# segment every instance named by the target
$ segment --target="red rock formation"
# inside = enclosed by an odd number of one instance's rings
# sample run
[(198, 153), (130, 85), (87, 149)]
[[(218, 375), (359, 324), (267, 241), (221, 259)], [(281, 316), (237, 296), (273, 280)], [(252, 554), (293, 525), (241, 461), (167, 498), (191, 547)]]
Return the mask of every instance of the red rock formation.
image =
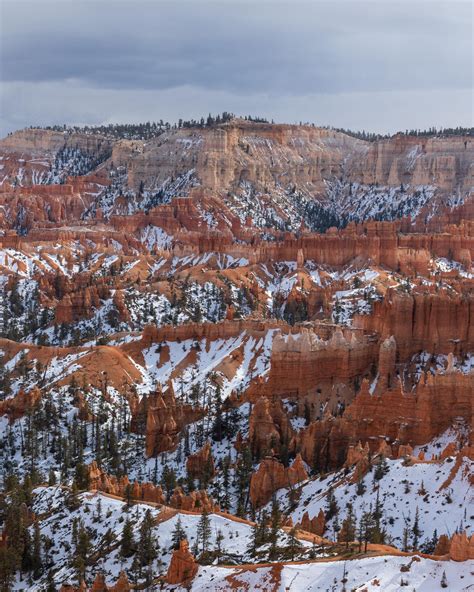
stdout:
[[(255, 391), (255, 398), (263, 392), (276, 396), (283, 396), (297, 399), (310, 393), (316, 393), (316, 386), (328, 392), (338, 384), (353, 384), (358, 377), (368, 374), (378, 355), (377, 343), (365, 336), (360, 331), (358, 337), (353, 331), (332, 330), (326, 326), (312, 330), (301, 330), (297, 339), (290, 334), (287, 338), (276, 336), (274, 340), (271, 358), (271, 371), (266, 382), (249, 390), (249, 396)], [(318, 336), (319, 331), (324, 334)]]
[(255, 403), (252, 409), (249, 422), (249, 440), (252, 452), (255, 457), (259, 458), (263, 455), (270, 454), (274, 451), (278, 452), (283, 441), (288, 442), (292, 434), (292, 430), (288, 420), (287, 414), (284, 411), (280, 400), (277, 399), (272, 401), (265, 397), (259, 397)]
[(26, 392), (21, 388), (15, 396), (0, 402), (0, 416), (7, 415), (10, 421), (14, 421), (24, 416), (29, 411), (33, 409), (41, 400), (41, 392), (37, 387), (33, 387), (29, 392)]
[(161, 486), (156, 486), (151, 483), (138, 483), (137, 481), (130, 483), (129, 478), (125, 476), (118, 479), (114, 476), (110, 476), (97, 466), (97, 464), (94, 460), (88, 467), (89, 484), (89, 488), (125, 498), (129, 496), (136, 501), (140, 501), (151, 502), (161, 504), (165, 504), (165, 498)]
[(351, 482), (358, 482), (367, 472), (370, 466), (370, 460), (369, 458), (370, 450), (367, 442), (363, 448), (360, 441), (357, 446), (349, 446), (345, 466), (349, 467), (355, 464), (355, 468), (351, 478)]
[[(470, 424), (472, 420), (472, 408), (474, 404), (474, 386), (471, 376), (455, 371), (444, 374), (427, 375), (414, 392), (405, 393), (399, 385), (379, 395), (370, 395), (367, 382), (363, 383), (361, 390), (353, 402), (345, 411), (342, 417), (326, 419), (322, 421), (313, 423), (294, 437), (292, 448), (301, 451), (303, 459), (309, 464), (323, 470), (342, 466), (346, 458), (349, 447), (359, 441), (368, 442), (373, 453), (378, 451), (381, 438), (400, 444), (413, 446), (424, 444), (449, 427), (457, 417), (463, 417)], [(412, 454), (412, 448), (401, 447), (401, 454)]]
[(470, 351), (474, 346), (474, 326), (469, 320), (474, 314), (474, 298), (472, 293), (464, 295), (441, 293), (428, 293), (425, 288), (422, 293), (406, 294), (392, 289), (387, 291), (384, 300), (374, 303), (373, 314), (357, 317), (354, 321), (355, 325), (371, 332), (378, 332), (383, 340), (394, 335), (401, 358), (406, 359), (415, 353), (422, 350), (439, 353)]
[(396, 348), (396, 339), (392, 336), (383, 341), (380, 346), (379, 360), (378, 375), (378, 379), (376, 387), (377, 392), (383, 392), (387, 389), (392, 387), (395, 380)]
[(194, 454), (189, 455), (186, 461), (187, 474), (194, 479), (200, 479), (205, 475), (209, 478), (213, 476), (215, 472), (214, 461), (212, 455), (210, 442), (206, 442), (200, 450)]
[(449, 553), (450, 544), (450, 540), (448, 536), (442, 533), (439, 537), (434, 553), (435, 556), (439, 556), (448, 555)]
[(304, 466), (301, 456), (297, 455), (292, 465), (287, 468), (274, 458), (267, 458), (262, 460), (256, 472), (253, 472), (250, 483), (250, 498), (254, 507), (259, 507), (270, 501), (272, 494), (280, 488), (292, 486), (307, 479), (308, 475)]
[(455, 561), (465, 561), (474, 559), (474, 534), (468, 537), (465, 531), (461, 533), (456, 533), (452, 536), (449, 547), (449, 558)]
[(201, 512), (205, 510), (208, 512), (214, 512), (219, 511), (219, 507), (215, 504), (209, 496), (206, 490), (193, 491), (185, 495), (181, 487), (176, 487), (171, 496), (169, 503), (170, 506), (179, 510)]
[(191, 405), (177, 403), (170, 383), (167, 389), (164, 393), (159, 390), (152, 395), (148, 397), (147, 404), (146, 427), (146, 452), (147, 456), (155, 456), (161, 452), (173, 449), (178, 442), (178, 437), (181, 429), (187, 424), (197, 420), (203, 412), (190, 406)]
[[(109, 475), (99, 467), (94, 460), (88, 467), (89, 489), (101, 491), (125, 499), (129, 497), (135, 501), (151, 502), (160, 505), (166, 503), (165, 496), (161, 487), (148, 482), (140, 483), (135, 480), (132, 484), (126, 475), (118, 479), (114, 476)], [(205, 509), (209, 512), (214, 512), (219, 510), (219, 508), (205, 490), (193, 491), (188, 494), (184, 493), (181, 487), (176, 487), (173, 492), (169, 500), (168, 505), (179, 510), (199, 512)]]
[(298, 527), (305, 531), (310, 532), (319, 536), (323, 536), (326, 526), (326, 521), (324, 511), (320, 509), (319, 513), (311, 519), (310, 519), (307, 511), (303, 514), (301, 522), (298, 525)]
[(107, 585), (106, 583), (105, 576), (99, 572), (96, 576), (92, 585), (89, 589), (83, 580), (79, 586), (64, 584), (61, 587), (60, 592), (128, 592), (132, 589), (125, 571), (121, 571), (117, 582), (113, 585)]
[(198, 565), (195, 560), (189, 549), (188, 541), (184, 539), (180, 541), (179, 549), (174, 550), (166, 576), (167, 583), (171, 585), (185, 585), (193, 579), (197, 573), (198, 569)]

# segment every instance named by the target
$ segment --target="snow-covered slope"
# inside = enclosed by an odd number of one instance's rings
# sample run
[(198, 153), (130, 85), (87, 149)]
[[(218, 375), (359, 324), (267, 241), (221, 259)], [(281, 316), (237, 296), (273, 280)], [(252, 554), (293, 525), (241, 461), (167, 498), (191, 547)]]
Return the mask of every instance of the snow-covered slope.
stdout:
[(474, 530), (474, 518), (473, 514), (474, 494), (469, 478), (474, 470), (474, 462), (465, 457), (461, 465), (457, 467), (455, 457), (449, 457), (442, 461), (407, 462), (402, 459), (387, 460), (385, 470), (377, 472), (375, 466), (359, 482), (353, 482), (352, 472), (339, 471), (322, 478), (309, 481), (298, 488), (296, 508), (294, 502), (295, 494), (283, 489), (276, 495), (295, 523), (299, 523), (306, 511), (310, 519), (317, 515), (322, 508), (325, 513), (328, 509), (328, 492), (332, 491), (338, 507), (338, 514), (328, 521), (326, 535), (332, 540), (336, 539), (341, 522), (347, 515), (348, 503), (352, 506), (356, 518), (360, 520), (364, 512), (374, 511), (378, 502), (382, 513), (381, 524), (386, 533), (385, 541), (400, 548), (404, 545), (404, 532), (407, 528), (407, 544), (410, 549), (413, 537), (412, 532), (418, 510), (418, 520), (420, 548), (432, 540), (434, 532), (451, 535), (456, 531), (467, 530), (468, 534)]
[(451, 561), (436, 561), (415, 557), (383, 556), (346, 561), (291, 564), (245, 568), (201, 567), (190, 588), (194, 592), (222, 592), (230, 590), (277, 592), (338, 592), (342, 591), (363, 592), (399, 592), (403, 590), (422, 592), (435, 592), (443, 590), (441, 583), (445, 573), (446, 589), (452, 592), (466, 592), (472, 588), (472, 571), (474, 567), (474, 561), (459, 563)]

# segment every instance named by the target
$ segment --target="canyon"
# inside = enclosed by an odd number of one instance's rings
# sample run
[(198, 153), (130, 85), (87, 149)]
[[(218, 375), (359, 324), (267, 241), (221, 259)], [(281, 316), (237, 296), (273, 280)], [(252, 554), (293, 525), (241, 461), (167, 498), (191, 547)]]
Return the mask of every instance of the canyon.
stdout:
[[(472, 521), (474, 361), (474, 145), (472, 133), (400, 135), (368, 141), (340, 131), (306, 125), (280, 125), (233, 118), (222, 123), (158, 129), (154, 137), (121, 137), (92, 129), (24, 129), (0, 140), (0, 274), (3, 315), (0, 342), (0, 481), (13, 510), (2, 519), (1, 549), (12, 549), (19, 532), (51, 548), (50, 569), (31, 579), (31, 590), (42, 590), (49, 583), (62, 590), (126, 590), (147, 586), (205, 588), (215, 576), (225, 589), (287, 581), (289, 569), (332, 572), (332, 563), (354, 565), (354, 585), (372, 584), (362, 577), (363, 567), (387, 557), (411, 578), (420, 566), (436, 565), (433, 583), (445, 569), (451, 581), (461, 581), (474, 558)], [(84, 565), (76, 564), (71, 550), (83, 536)], [(21, 574), (15, 574), (15, 589), (21, 589)], [(25, 517), (19, 527), (13, 516)]]

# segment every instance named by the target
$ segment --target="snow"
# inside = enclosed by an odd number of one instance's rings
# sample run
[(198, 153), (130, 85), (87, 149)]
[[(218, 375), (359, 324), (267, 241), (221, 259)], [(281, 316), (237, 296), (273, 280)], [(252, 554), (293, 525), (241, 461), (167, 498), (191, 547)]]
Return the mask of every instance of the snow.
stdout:
[[(371, 507), (375, 507), (377, 492), (384, 513), (383, 524), (387, 531), (388, 536), (397, 547), (401, 546), (405, 524), (412, 525), (418, 507), (420, 525), (423, 535), (422, 539), (431, 539), (435, 527), (439, 533), (453, 534), (456, 529), (472, 532), (474, 528), (474, 516), (469, 511), (474, 501), (472, 489), (468, 477), (474, 470), (474, 462), (466, 458), (448, 487), (441, 488), (449, 477), (454, 464), (454, 459), (449, 458), (442, 462), (419, 462), (410, 466), (401, 459), (387, 461), (388, 473), (377, 481), (374, 477), (374, 469), (362, 479), (366, 488), (362, 495), (357, 494), (357, 484), (350, 482), (343, 472), (333, 473), (324, 478), (311, 480), (301, 486), (301, 495), (298, 502), (298, 507), (290, 512), (294, 524), (300, 522), (305, 511), (311, 519), (318, 514), (320, 509), (326, 510), (327, 506), (326, 495), (329, 487), (333, 486), (340, 513), (340, 523), (345, 516), (347, 503), (352, 503), (355, 514), (359, 517)], [(289, 507), (288, 491), (280, 490), (277, 495), (284, 507)], [(326, 536), (335, 537), (333, 520), (328, 525)]]
[(145, 244), (148, 250), (151, 250), (155, 248), (162, 249), (166, 249), (170, 248), (173, 240), (173, 237), (169, 235), (166, 231), (159, 227), (149, 225), (142, 231), (140, 239), (143, 244)]
[[(328, 562), (311, 562), (296, 564), (284, 564), (280, 571), (270, 566), (258, 566), (252, 569), (230, 568), (211, 566), (201, 567), (190, 588), (191, 592), (224, 592), (230, 589), (247, 590), (271, 590), (275, 592), (338, 592), (343, 589), (355, 592), (398, 592), (403, 589), (419, 592), (433, 592), (441, 590), (440, 583), (445, 571), (449, 592), (466, 592), (471, 589), (470, 573), (474, 567), (474, 561), (459, 563), (452, 561), (435, 561), (419, 557), (380, 556), (353, 560)], [(401, 571), (402, 566), (409, 567), (408, 571)], [(401, 585), (402, 580), (408, 583)], [(344, 579), (348, 580), (343, 584)]]
[[(72, 521), (83, 525), (91, 535), (92, 555), (101, 550), (93, 566), (87, 569), (86, 579), (93, 579), (93, 574), (102, 571), (108, 581), (116, 581), (121, 570), (127, 571), (130, 577), (133, 558), (122, 558), (119, 553), (119, 545), (106, 543), (106, 539), (119, 542), (126, 517), (131, 521), (135, 540), (138, 540), (140, 525), (148, 509), (156, 520), (153, 530), (154, 539), (159, 545), (159, 554), (151, 567), (154, 577), (166, 572), (172, 553), (172, 534), (179, 518), (192, 549), (197, 539), (197, 527), (201, 518), (200, 514), (172, 512), (165, 508), (161, 509), (145, 503), (134, 503), (129, 509), (123, 501), (101, 493), (85, 493), (78, 496), (80, 503), (77, 509), (70, 510), (67, 506), (67, 491), (59, 487), (37, 487), (33, 492), (33, 510), (38, 518), (42, 537), (50, 541), (50, 547), (48, 554), (51, 560), (55, 583), (58, 587), (64, 582), (75, 582), (75, 572), (71, 564), (74, 551), (72, 540)], [(251, 559), (247, 551), (252, 538), (252, 525), (211, 512), (209, 516), (211, 534), (209, 544), (210, 550), (215, 548), (218, 532), (223, 534), (222, 555), (238, 562), (245, 562)], [(28, 589), (32, 592), (40, 592), (43, 588), (47, 575), (43, 574), (41, 579), (31, 584)], [(279, 537), (279, 544), (287, 544), (287, 535), (280, 530)], [(17, 580), (12, 590), (21, 590), (25, 583)]]

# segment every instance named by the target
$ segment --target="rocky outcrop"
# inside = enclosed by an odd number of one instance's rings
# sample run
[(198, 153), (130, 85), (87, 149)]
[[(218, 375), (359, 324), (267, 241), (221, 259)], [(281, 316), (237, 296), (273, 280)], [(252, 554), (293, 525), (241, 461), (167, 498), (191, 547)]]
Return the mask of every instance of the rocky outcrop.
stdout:
[(218, 511), (219, 507), (215, 504), (208, 494), (206, 490), (193, 491), (188, 494), (184, 493), (181, 487), (176, 487), (173, 492), (170, 498), (169, 503), (170, 506), (179, 510), (198, 512), (206, 511), (210, 513)]
[(307, 510), (303, 515), (301, 521), (298, 525), (298, 527), (305, 531), (310, 532), (319, 536), (323, 536), (326, 528), (326, 521), (324, 512), (321, 508), (317, 515), (310, 519)]
[(349, 166), (351, 179), (362, 183), (398, 186), (402, 184), (425, 185), (435, 184), (444, 191), (449, 192), (458, 187), (463, 191), (469, 190), (469, 178), (472, 174), (474, 142), (468, 137), (428, 137), (406, 136), (401, 134), (388, 139), (384, 139), (369, 145), (368, 150), (352, 158)]
[(180, 510), (194, 512), (202, 512), (204, 509), (211, 513), (219, 510), (219, 508), (208, 494), (206, 490), (198, 490), (185, 494), (181, 487), (176, 487), (173, 491), (168, 502), (161, 486), (146, 482), (141, 483), (137, 481), (130, 482), (127, 476), (123, 476), (119, 478), (109, 475), (93, 461), (88, 467), (88, 473), (89, 489), (99, 491), (129, 500), (147, 502), (160, 505), (164, 505), (165, 503), (173, 508)]
[(461, 533), (455, 533), (452, 537), (449, 546), (449, 558), (455, 561), (465, 561), (474, 559), (474, 534), (469, 537), (465, 531)]
[(400, 384), (380, 395), (370, 394), (368, 382), (364, 382), (360, 391), (351, 405), (347, 407), (342, 417), (330, 417), (318, 422), (313, 422), (293, 438), (292, 448), (300, 451), (304, 460), (311, 466), (323, 471), (342, 466), (346, 459), (350, 447), (360, 441), (369, 444), (372, 453), (379, 451), (382, 441), (386, 447), (386, 441), (396, 443), (395, 453), (412, 455), (412, 446), (424, 444), (450, 427), (456, 418), (463, 417), (470, 424), (472, 420), (474, 396), (472, 376), (463, 374), (459, 370), (444, 374), (429, 374), (424, 378), (413, 392), (404, 392)]
[(60, 589), (60, 592), (129, 592), (132, 588), (125, 572), (121, 571), (118, 579), (116, 583), (112, 585), (107, 584), (104, 574), (100, 572), (96, 574), (93, 584), (89, 589), (83, 580), (79, 587), (71, 585), (63, 584)]
[(215, 474), (214, 460), (211, 451), (211, 447), (210, 442), (206, 442), (200, 450), (194, 454), (189, 455), (186, 461), (186, 468), (189, 476), (194, 479), (201, 479), (205, 476), (209, 479)]
[(173, 449), (177, 444), (180, 431), (187, 424), (198, 419), (203, 411), (193, 408), (189, 405), (177, 403), (171, 384), (169, 384), (167, 390), (163, 392), (159, 389), (145, 401), (141, 404), (146, 404), (147, 408), (146, 421), (146, 452), (147, 456), (155, 456), (161, 452)]
[(273, 458), (267, 458), (262, 460), (256, 472), (253, 472), (250, 483), (250, 499), (254, 507), (259, 507), (269, 502), (274, 492), (281, 488), (292, 486), (307, 479), (308, 475), (301, 456), (298, 454), (290, 467), (286, 467), (277, 460)]
[[(300, 330), (299, 336), (276, 336), (274, 340), (271, 359), (271, 371), (267, 381), (263, 385), (256, 384), (253, 389), (256, 394), (264, 392), (275, 396), (279, 395), (298, 399), (310, 393), (316, 395), (317, 388), (327, 393), (342, 384), (352, 385), (357, 378), (367, 374), (378, 357), (377, 344), (361, 333), (357, 334), (349, 330), (344, 331), (338, 328), (334, 330), (322, 327), (321, 331), (327, 334), (318, 335), (318, 330)], [(314, 396), (314, 401), (316, 405), (325, 402), (321, 397)]]
[(472, 350), (474, 346), (474, 327), (470, 320), (474, 314), (474, 300), (472, 292), (464, 294), (432, 293), (424, 288), (422, 292), (407, 294), (394, 289), (388, 290), (383, 300), (375, 303), (372, 315), (360, 316), (355, 319), (355, 325), (367, 331), (376, 332), (384, 339), (394, 337), (402, 360), (406, 359), (418, 351), (427, 351), (435, 353), (447, 353), (452, 352), (456, 354)]
[(21, 388), (17, 394), (13, 397), (0, 402), (0, 417), (3, 415), (7, 415), (10, 421), (14, 421), (24, 416), (29, 411), (33, 410), (37, 406), (41, 399), (41, 392), (39, 388), (34, 387), (29, 391), (27, 392)]
[(186, 539), (182, 539), (179, 544), (179, 549), (174, 549), (171, 561), (166, 574), (166, 582), (171, 585), (186, 585), (194, 578), (198, 570), (198, 565), (189, 549), (188, 541)]
[(249, 422), (249, 440), (252, 453), (257, 460), (264, 455), (279, 451), (281, 444), (290, 440), (292, 433), (291, 425), (279, 399), (275, 399), (271, 401), (267, 398), (262, 396), (257, 399), (252, 409)]
[(142, 501), (160, 504), (165, 503), (165, 498), (161, 486), (156, 486), (151, 483), (139, 483), (138, 481), (130, 482), (127, 475), (119, 478), (109, 475), (99, 467), (94, 460), (88, 467), (89, 488), (124, 498), (130, 498), (137, 501)]

